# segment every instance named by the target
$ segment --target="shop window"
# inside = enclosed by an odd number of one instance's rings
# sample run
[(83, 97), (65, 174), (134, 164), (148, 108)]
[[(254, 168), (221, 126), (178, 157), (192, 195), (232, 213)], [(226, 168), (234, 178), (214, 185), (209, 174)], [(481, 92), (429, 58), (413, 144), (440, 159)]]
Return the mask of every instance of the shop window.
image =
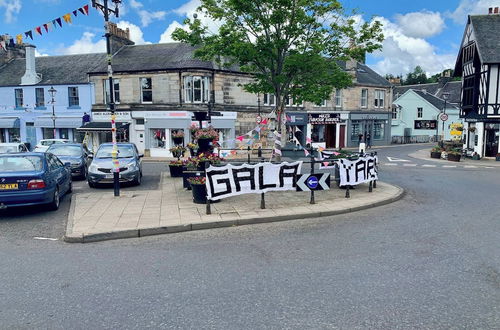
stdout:
[(23, 89), (15, 89), (15, 107), (18, 108), (22, 108), (24, 103), (23, 100)]
[(68, 95), (69, 107), (79, 107), (79, 96), (78, 87), (68, 87)]
[(361, 123), (358, 121), (352, 121), (351, 124), (351, 140), (354, 141), (359, 141), (359, 137), (361, 133), (362, 135), (361, 128)]
[(373, 139), (376, 140), (383, 140), (384, 138), (385, 125), (384, 121), (375, 121), (373, 127)]
[(55, 138), (54, 133), (54, 129), (52, 128), (42, 128), (42, 133), (43, 139), (51, 139)]
[(270, 93), (266, 93), (263, 95), (264, 101), (264, 105), (272, 106), (276, 105), (275, 95)]
[[(114, 101), (115, 105), (120, 103), (120, 80), (118, 79), (113, 79), (113, 83)], [(104, 89), (104, 99), (106, 104), (110, 104), (110, 96), (109, 79), (105, 79), (104, 81), (103, 79)]]
[(166, 144), (166, 130), (164, 129), (152, 129), (151, 131), (151, 135), (152, 139), (151, 146), (153, 148), (165, 148)]
[(423, 118), (423, 108), (419, 107), (417, 109), (417, 118)]
[(385, 98), (385, 91), (383, 90), (375, 90), (375, 94), (374, 105), (375, 108), (384, 108)]
[(21, 142), (20, 137), (20, 129), (18, 128), (10, 128), (7, 130), (9, 137), (9, 142)]
[(151, 103), (153, 102), (152, 93), (152, 78), (140, 78), (141, 86), (141, 103)]
[(335, 107), (339, 108), (342, 107), (342, 90), (336, 90), (335, 93)]
[(44, 89), (42, 88), (36, 88), (35, 91), (36, 107), (39, 108), (45, 107)]
[(59, 131), (59, 138), (64, 139), (69, 139), (69, 129), (67, 128), (60, 128)]
[(363, 108), (367, 108), (368, 104), (368, 89), (362, 89), (361, 92), (361, 107)]
[(319, 142), (325, 142), (324, 135), (325, 137), (325, 126), (327, 125), (314, 125), (312, 126), (311, 135), (311, 140), (316, 143)]
[(185, 103), (207, 103), (210, 99), (210, 78), (201, 76), (184, 76), (184, 83)]

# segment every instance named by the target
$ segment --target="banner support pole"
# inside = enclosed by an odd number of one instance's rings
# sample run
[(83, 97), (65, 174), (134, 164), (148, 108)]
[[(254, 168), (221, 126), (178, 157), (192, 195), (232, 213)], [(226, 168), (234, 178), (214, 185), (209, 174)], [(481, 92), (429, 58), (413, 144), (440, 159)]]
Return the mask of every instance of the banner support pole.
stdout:
[(265, 202), (265, 193), (261, 193), (261, 199), (260, 208), (262, 209), (266, 209)]
[[(313, 152), (314, 152), (312, 145), (310, 146), (309, 155), (311, 159), (311, 174), (314, 174), (315, 161)], [(310, 196), (310, 204), (315, 204), (315, 194), (314, 189), (311, 189)]]
[(346, 191), (345, 198), (350, 198), (350, 187), (348, 184), (346, 187)]
[(211, 214), (211, 205), (210, 200), (207, 195), (206, 210), (206, 214), (209, 215)]

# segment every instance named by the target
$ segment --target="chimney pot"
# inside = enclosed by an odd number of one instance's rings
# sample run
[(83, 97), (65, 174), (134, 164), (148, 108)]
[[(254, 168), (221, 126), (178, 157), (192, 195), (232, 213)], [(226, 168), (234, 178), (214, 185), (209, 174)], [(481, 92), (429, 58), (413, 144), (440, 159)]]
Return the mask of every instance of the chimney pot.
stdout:
[(499, 12), (499, 7), (495, 7), (494, 10), (494, 14), (498, 14)]
[(490, 16), (493, 12), (493, 8), (491, 7), (489, 8), (488, 9), (488, 14), (490, 14)]

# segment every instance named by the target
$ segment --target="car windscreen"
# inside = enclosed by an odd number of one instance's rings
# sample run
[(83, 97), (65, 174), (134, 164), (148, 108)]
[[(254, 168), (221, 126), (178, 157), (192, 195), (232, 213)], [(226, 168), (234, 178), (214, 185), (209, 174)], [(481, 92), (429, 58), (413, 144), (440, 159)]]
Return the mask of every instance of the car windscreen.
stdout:
[(77, 157), (81, 156), (82, 152), (81, 148), (78, 146), (70, 146), (62, 144), (54, 144), (46, 151), (58, 156), (64, 156)]
[[(133, 145), (118, 145), (118, 158), (128, 158), (133, 157), (135, 156), (134, 152), (134, 148)], [(96, 158), (112, 158), (112, 152), (113, 146), (111, 145), (101, 145), (98, 150), (96, 156)]]
[(38, 171), (42, 170), (43, 166), (43, 162), (41, 156), (0, 156), (0, 172), (15, 172), (34, 171)]
[(11, 153), (18, 152), (18, 150), (17, 146), (0, 146), (0, 153)]

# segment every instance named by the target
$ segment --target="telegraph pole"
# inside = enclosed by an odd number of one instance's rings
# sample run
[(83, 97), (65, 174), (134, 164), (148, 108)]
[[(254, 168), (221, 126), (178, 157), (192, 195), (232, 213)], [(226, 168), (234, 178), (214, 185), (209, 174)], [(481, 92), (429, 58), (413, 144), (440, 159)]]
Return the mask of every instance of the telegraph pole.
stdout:
[(109, 15), (112, 14), (119, 18), (119, 5), (123, 1), (119, 0), (110, 0), (115, 6), (114, 10), (108, 8), (108, 0), (104, 0), (102, 5), (96, 0), (92, 0), (92, 5), (93, 7), (102, 11), (104, 15), (105, 23), (105, 30), (107, 57), (107, 66), (109, 86), (109, 102), (108, 104), (111, 115), (111, 126), (113, 150), (112, 151), (112, 161), (114, 165), (113, 176), (114, 192), (114, 196), (120, 196), (119, 168), (118, 151), (116, 136), (116, 121), (114, 97), (114, 87), (112, 65), (111, 34), (109, 23)]

